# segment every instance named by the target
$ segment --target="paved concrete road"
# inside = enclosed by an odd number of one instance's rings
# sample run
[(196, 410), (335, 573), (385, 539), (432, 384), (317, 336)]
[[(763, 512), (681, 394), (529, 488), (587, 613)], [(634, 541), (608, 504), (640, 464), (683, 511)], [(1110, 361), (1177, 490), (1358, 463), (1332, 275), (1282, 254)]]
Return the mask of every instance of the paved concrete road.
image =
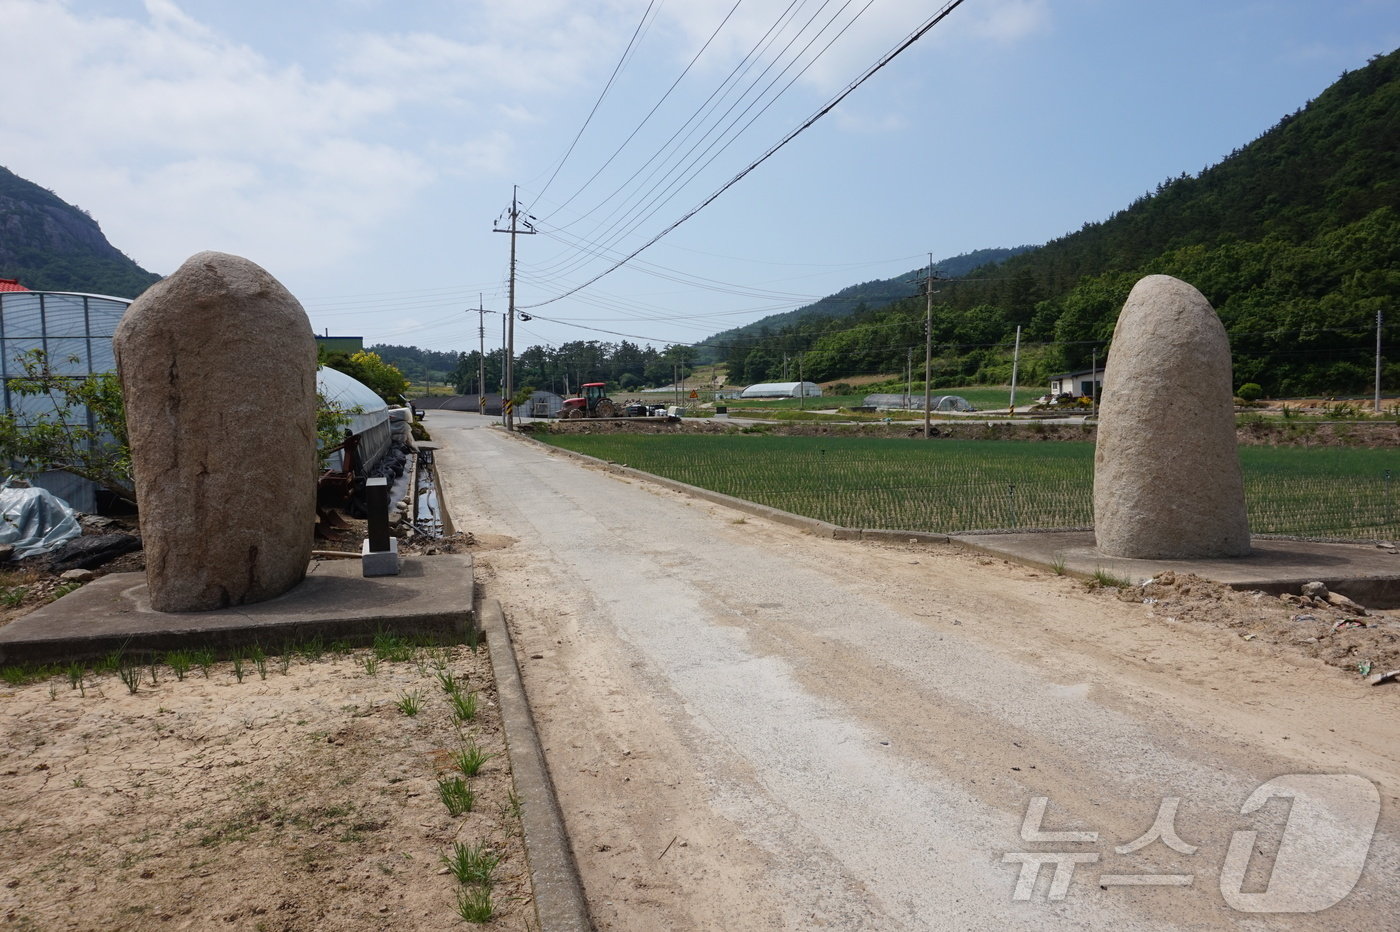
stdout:
[[(1393, 693), (1358, 685), (1335, 671), (1242, 647), (1237, 635), (1172, 619), (1064, 579), (954, 549), (827, 541), (592, 468), (502, 433), (474, 415), (434, 411), (429, 418), (455, 523), (479, 537), (478, 581), (505, 606), (592, 910), (601, 929), (1333, 929), (1394, 928), (1399, 909), (1395, 805), (1400, 787), (1400, 737)], [(1306, 913), (1350, 890), (1378, 803), (1382, 822), (1354, 891), (1323, 912)], [(1265, 781), (1297, 773), (1335, 775), (1308, 783), (1281, 779), (1241, 810)], [(1033, 886), (1026, 863), (1046, 862)]]

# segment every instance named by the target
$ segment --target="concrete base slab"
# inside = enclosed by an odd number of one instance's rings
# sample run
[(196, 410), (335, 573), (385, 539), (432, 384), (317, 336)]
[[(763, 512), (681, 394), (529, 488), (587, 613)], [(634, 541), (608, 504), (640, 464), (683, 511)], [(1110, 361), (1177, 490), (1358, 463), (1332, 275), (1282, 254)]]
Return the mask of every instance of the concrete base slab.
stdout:
[(406, 558), (398, 576), (364, 578), (359, 560), (313, 562), (303, 583), (274, 600), (208, 612), (164, 613), (151, 609), (144, 573), (122, 573), (105, 576), (0, 628), (0, 664), (44, 663), (99, 659), (119, 650), (138, 653), (200, 647), (222, 651), (256, 644), (268, 649), (315, 639), (365, 642), (382, 630), (402, 635), (463, 636), (472, 622), (473, 562), (470, 553)]
[(362, 541), (361, 563), (363, 576), (368, 577), (391, 576), (399, 574), (401, 565), (398, 547), (398, 539), (390, 537), (388, 550), (375, 552), (370, 549), (370, 540)]
[(1295, 593), (1305, 582), (1318, 581), (1368, 607), (1383, 609), (1400, 607), (1400, 556), (1370, 543), (1330, 543), (1253, 537), (1253, 552), (1247, 557), (1224, 559), (1151, 560), (1110, 557), (1097, 552), (1093, 531), (952, 535), (949, 540), (970, 548), (1048, 570), (1057, 570), (1088, 578), (1098, 570), (1139, 583), (1164, 571), (1193, 574), (1241, 590), (1261, 590), (1270, 594)]

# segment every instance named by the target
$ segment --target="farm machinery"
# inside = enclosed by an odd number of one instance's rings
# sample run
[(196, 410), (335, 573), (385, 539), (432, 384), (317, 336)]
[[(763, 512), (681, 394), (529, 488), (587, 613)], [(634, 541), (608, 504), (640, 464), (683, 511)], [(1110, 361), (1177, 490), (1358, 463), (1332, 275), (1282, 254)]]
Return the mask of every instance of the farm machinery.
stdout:
[(617, 417), (619, 413), (618, 407), (605, 393), (606, 383), (597, 382), (583, 384), (581, 397), (574, 397), (564, 400), (560, 416), (564, 418), (576, 419), (581, 418), (608, 418)]

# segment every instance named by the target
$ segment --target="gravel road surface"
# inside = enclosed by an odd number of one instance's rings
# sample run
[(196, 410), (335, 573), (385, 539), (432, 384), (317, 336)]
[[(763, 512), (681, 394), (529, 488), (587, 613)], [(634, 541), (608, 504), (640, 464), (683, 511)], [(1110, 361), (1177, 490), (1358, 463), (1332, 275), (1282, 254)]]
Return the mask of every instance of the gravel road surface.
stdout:
[(478, 537), (477, 581), (504, 606), (595, 920), (600, 929), (662, 930), (857, 929), (1396, 929), (1400, 906), (1396, 805), (1400, 792), (1399, 695), (1311, 661), (1242, 644), (1238, 635), (1184, 624), (1066, 579), (946, 547), (830, 541), (595, 468), (505, 433), (477, 415), (434, 410), (429, 418), (454, 524)]

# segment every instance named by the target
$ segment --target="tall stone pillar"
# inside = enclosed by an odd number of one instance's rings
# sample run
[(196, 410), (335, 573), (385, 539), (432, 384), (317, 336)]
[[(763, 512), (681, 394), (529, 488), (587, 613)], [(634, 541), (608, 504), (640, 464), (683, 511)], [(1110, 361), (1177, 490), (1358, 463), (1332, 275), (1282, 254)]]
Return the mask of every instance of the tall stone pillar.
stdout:
[(1206, 298), (1191, 285), (1169, 276), (1151, 275), (1136, 283), (1117, 321), (1104, 379), (1095, 461), (1094, 506), (1097, 549), (1106, 555), (1147, 559), (1237, 557), (1250, 553), (1250, 540), (1235, 430), (1230, 349), (1224, 327)]
[(269, 600), (303, 580), (312, 550), (315, 515), (316, 419), (316, 347), (309, 320), (297, 300), (269, 273), (245, 258), (216, 252), (200, 252), (133, 302), (117, 328), (114, 344), (126, 411), (152, 607), (162, 612), (201, 611)]

